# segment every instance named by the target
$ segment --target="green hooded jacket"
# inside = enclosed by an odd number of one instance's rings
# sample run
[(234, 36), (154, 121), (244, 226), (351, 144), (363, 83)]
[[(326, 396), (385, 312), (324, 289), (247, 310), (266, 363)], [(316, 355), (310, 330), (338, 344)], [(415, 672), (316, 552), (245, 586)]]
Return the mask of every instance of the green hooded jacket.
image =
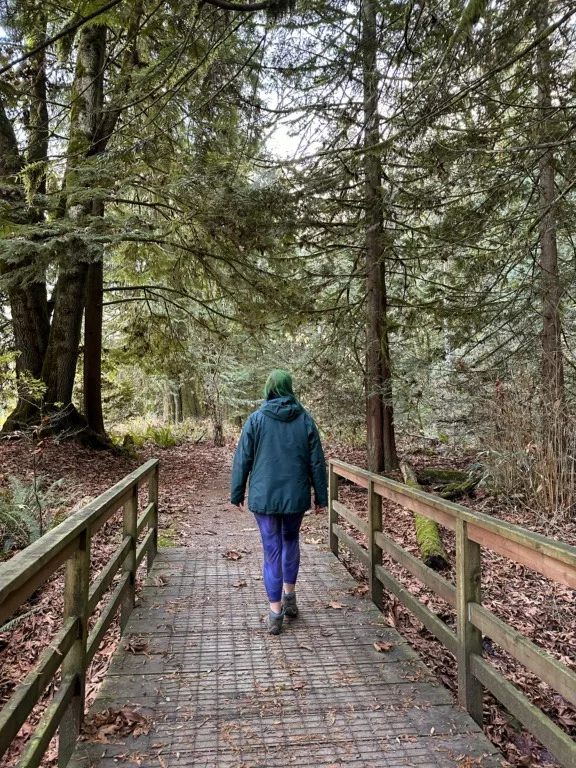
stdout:
[(245, 425), (234, 457), (231, 486), (231, 503), (236, 504), (244, 503), (246, 484), (250, 476), (248, 504), (249, 510), (257, 514), (301, 514), (311, 507), (311, 485), (314, 489), (315, 503), (324, 507), (328, 504), (325, 457), (315, 422), (294, 397), (277, 397), (264, 402), (258, 410), (249, 417)]

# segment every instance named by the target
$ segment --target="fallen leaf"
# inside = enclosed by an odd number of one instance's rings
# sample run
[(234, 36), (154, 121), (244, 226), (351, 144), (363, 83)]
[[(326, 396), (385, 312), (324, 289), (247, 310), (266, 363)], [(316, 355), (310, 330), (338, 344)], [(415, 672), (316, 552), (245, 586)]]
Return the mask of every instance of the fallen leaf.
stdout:
[(83, 737), (89, 741), (99, 743), (110, 743), (109, 737), (123, 738), (131, 734), (135, 738), (149, 733), (152, 721), (150, 717), (146, 715), (139, 710), (134, 708), (125, 707), (124, 709), (118, 710), (108, 709), (97, 712), (86, 718)]
[(229, 560), (236, 561), (241, 559), (242, 555), (239, 553), (233, 550), (228, 550), (227, 552), (222, 554), (222, 557)]
[(148, 648), (148, 643), (144, 641), (140, 638), (136, 638), (124, 644), (124, 649), (129, 652), (135, 655), (140, 654), (149, 655), (146, 652)]

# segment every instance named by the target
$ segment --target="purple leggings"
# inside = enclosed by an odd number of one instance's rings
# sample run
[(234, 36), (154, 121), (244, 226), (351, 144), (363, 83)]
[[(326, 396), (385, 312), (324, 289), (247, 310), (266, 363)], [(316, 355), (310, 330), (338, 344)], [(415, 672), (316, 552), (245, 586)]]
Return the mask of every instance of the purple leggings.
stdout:
[(269, 601), (273, 603), (281, 600), (283, 583), (295, 584), (297, 579), (300, 560), (299, 533), (304, 514), (254, 514), (261, 534), (264, 552), (264, 582)]

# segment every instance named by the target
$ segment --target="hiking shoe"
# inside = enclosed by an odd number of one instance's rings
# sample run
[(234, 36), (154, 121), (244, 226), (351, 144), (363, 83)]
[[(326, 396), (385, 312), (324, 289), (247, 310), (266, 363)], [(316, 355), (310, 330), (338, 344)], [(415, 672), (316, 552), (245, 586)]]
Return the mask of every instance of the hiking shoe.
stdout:
[(296, 618), (298, 615), (298, 609), (296, 601), (296, 592), (290, 593), (284, 593), (282, 597), (282, 606), (284, 614), (287, 618)]
[(284, 614), (284, 610), (279, 614), (277, 614), (271, 610), (269, 610), (266, 620), (266, 625), (268, 632), (272, 635), (279, 635), (281, 631), (283, 622)]

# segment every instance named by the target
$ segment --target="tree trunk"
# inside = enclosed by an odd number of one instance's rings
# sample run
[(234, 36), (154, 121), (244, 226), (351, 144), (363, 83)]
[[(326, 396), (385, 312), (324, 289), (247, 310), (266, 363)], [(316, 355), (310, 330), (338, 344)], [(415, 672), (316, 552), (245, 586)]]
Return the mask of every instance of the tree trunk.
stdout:
[[(79, 225), (85, 224), (87, 216), (94, 212), (93, 202), (75, 200), (76, 186), (82, 186), (78, 178), (78, 168), (92, 152), (101, 126), (103, 98), (103, 77), (106, 36), (106, 27), (99, 24), (82, 28), (79, 41), (73, 91), (75, 97), (71, 114), (71, 125), (65, 181), (68, 217)], [(80, 343), (82, 320), (85, 306), (89, 268), (88, 260), (84, 256), (81, 242), (79, 254), (77, 250), (69, 254), (65, 262), (60, 264), (60, 273), (56, 289), (54, 313), (43, 370), (43, 379), (47, 385), (46, 399), (48, 404), (66, 407), (71, 403)]]
[(88, 272), (85, 306), (84, 355), (83, 377), (84, 391), (84, 414), (90, 429), (102, 436), (106, 436), (102, 407), (102, 355), (103, 291), (103, 262), (100, 260), (89, 265)]
[[(46, 49), (44, 48), (32, 57), (30, 71), (32, 98), (30, 107), (29, 136), (27, 155), (27, 162), (30, 167), (27, 173), (31, 196), (46, 194), (46, 176), (49, 142), (49, 115), (47, 105)], [(44, 43), (46, 37), (46, 16), (41, 2), (37, 2), (35, 10), (35, 28), (41, 28), (41, 34), (30, 36), (30, 47)], [(39, 200), (39, 204), (33, 204), (33, 216), (39, 222), (43, 216), (43, 201)]]
[[(436, 522), (418, 513), (414, 513), (414, 517), (417, 541), (419, 546), (422, 560), (427, 566), (436, 570), (441, 570), (448, 566), (448, 557), (442, 542), (439, 529)], [(413, 468), (407, 463), (401, 462), (400, 466), (405, 484), (410, 487), (420, 489), (420, 486)]]
[(42, 378), (47, 387), (45, 398), (47, 404), (59, 408), (67, 407), (72, 401), (72, 395), (79, 352), (79, 347), (88, 273), (88, 262), (79, 262), (73, 269), (60, 275), (56, 288), (55, 306), (47, 350), (42, 371)]
[(381, 141), (378, 110), (379, 76), (377, 69), (377, 6), (375, 0), (365, 0), (362, 4), (362, 48), (363, 56), (364, 128), (365, 223), (367, 319), (366, 334), (366, 382), (368, 467), (373, 472), (397, 468), (397, 460), (394, 431), (391, 372), (386, 317), (387, 310), (383, 226), (383, 214), (381, 192), (382, 171), (380, 157), (369, 150)]
[(163, 403), (163, 421), (165, 424), (170, 423), (170, 411), (171, 395), (170, 388), (167, 381), (164, 388)]
[(182, 409), (182, 417), (184, 421), (192, 417), (192, 410), (190, 400), (189, 388), (187, 384), (182, 384), (180, 392), (181, 392)]
[(223, 447), (225, 444), (223, 425), (221, 421), (220, 421), (215, 417), (213, 421), (213, 442), (214, 446), (219, 447)]
[[(12, 265), (0, 264), (0, 273), (5, 281), (9, 302), (17, 357), (16, 362), (18, 401), (16, 408), (3, 425), (3, 432), (20, 428), (23, 423), (36, 416), (38, 393), (31, 384), (30, 379), (39, 380), (49, 335), (49, 318), (46, 287), (42, 272), (38, 273), (28, 256)], [(32, 192), (45, 193), (45, 177), (48, 143), (48, 117), (46, 101), (46, 75), (45, 52), (41, 51), (32, 58), (30, 66), (31, 90), (27, 162), (34, 165), (33, 178), (29, 179)], [(11, 212), (15, 222), (24, 223), (41, 220), (42, 214), (37, 205), (31, 208), (27, 205), (25, 192), (19, 177), (23, 167), (14, 130), (0, 101), (0, 175), (1, 179), (0, 198)]]
[[(562, 350), (560, 309), (562, 292), (559, 278), (556, 224), (556, 210), (555, 161), (553, 149), (549, 148), (542, 153), (540, 160), (539, 190), (540, 228), (540, 262), (542, 309), (542, 387), (544, 403), (560, 412), (565, 400), (563, 355)], [(553, 141), (554, 133), (552, 124), (554, 111), (551, 96), (550, 42), (548, 37), (538, 45), (536, 64), (540, 113), (539, 136), (539, 143), (548, 143)], [(537, 32), (541, 33), (549, 24), (549, 0), (540, 0), (537, 13)]]
[(175, 423), (177, 424), (183, 422), (183, 412), (182, 393), (182, 389), (180, 384), (176, 384), (173, 391), (174, 402), (175, 416)]

